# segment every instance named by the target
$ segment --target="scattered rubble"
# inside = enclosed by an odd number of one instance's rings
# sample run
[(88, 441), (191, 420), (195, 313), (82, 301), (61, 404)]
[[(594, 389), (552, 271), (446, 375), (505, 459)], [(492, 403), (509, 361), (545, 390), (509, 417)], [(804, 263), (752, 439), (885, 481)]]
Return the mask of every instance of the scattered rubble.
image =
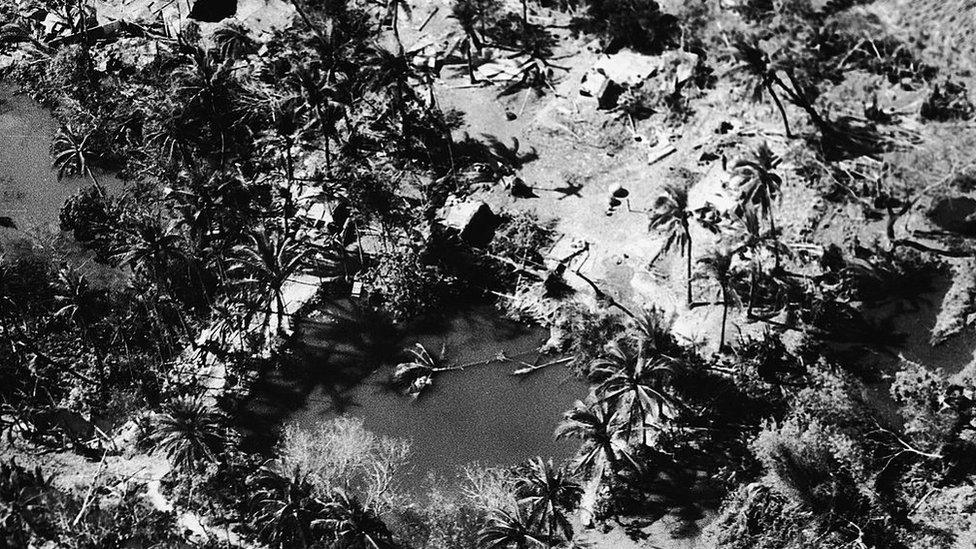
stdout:
[(642, 87), (649, 90), (670, 93), (683, 83), (690, 80), (699, 61), (697, 54), (684, 51), (671, 51), (655, 56), (641, 54), (625, 49), (617, 53), (602, 55), (584, 75), (581, 82), (579, 93), (584, 96), (596, 98), (600, 109), (610, 109), (616, 106), (620, 96), (628, 89)]

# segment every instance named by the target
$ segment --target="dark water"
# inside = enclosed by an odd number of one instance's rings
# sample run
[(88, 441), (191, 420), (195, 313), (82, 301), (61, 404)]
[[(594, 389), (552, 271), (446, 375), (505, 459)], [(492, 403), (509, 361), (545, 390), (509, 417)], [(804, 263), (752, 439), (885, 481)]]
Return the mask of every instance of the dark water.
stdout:
[[(253, 411), (264, 407), (265, 413), (279, 412), (277, 421), (296, 420), (309, 426), (344, 413), (363, 418), (367, 430), (412, 440), (411, 467), (404, 480), (407, 489), (418, 493), (426, 489), (428, 476), (433, 475), (446, 481), (440, 487), (449, 487), (460, 467), (471, 462), (502, 466), (513, 465), (538, 455), (559, 460), (573, 456), (579, 442), (553, 440), (553, 430), (564, 412), (587, 393), (586, 385), (575, 378), (565, 365), (552, 365), (525, 377), (509, 375), (518, 365), (495, 362), (437, 375), (434, 384), (417, 400), (403, 395), (388, 386), (390, 368), (400, 350), (418, 340), (434, 353), (445, 349), (448, 363), (467, 364), (493, 358), (501, 351), (532, 364), (538, 357), (537, 348), (545, 340), (545, 331), (497, 318), (497, 314), (487, 307), (455, 316), (441, 325), (408, 335), (385, 333), (373, 320), (358, 318), (352, 307), (343, 306), (326, 322), (320, 318), (304, 324), (299, 340), (298, 359), (293, 372), (279, 372), (260, 383), (256, 397), (247, 407)], [(552, 359), (544, 356), (539, 363)]]
[[(74, 177), (58, 181), (56, 174), (51, 168), (50, 142), (58, 126), (50, 113), (25, 95), (16, 95), (12, 86), (0, 83), (0, 216), (11, 218), (20, 230), (28, 231), (45, 225), (56, 227), (60, 210), (64, 202), (82, 186), (90, 185), (89, 179)], [(102, 176), (99, 181), (110, 190), (119, 188), (120, 183), (112, 178)]]

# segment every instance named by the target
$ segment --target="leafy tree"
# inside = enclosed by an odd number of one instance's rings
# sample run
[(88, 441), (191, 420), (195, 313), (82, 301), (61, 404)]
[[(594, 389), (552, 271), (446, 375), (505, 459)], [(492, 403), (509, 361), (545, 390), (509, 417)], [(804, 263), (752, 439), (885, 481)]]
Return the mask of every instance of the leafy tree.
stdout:
[(71, 324), (84, 329), (103, 317), (103, 293), (93, 286), (86, 276), (77, 269), (69, 265), (58, 272), (57, 289), (54, 298), (55, 304), (58, 308), (53, 312), (53, 316), (64, 318)]
[(551, 460), (545, 461), (538, 457), (529, 462), (524, 473), (516, 482), (515, 489), (519, 505), (526, 505), (530, 510), (529, 521), (546, 530), (546, 538), (550, 541), (557, 539), (557, 534), (567, 541), (573, 539), (573, 530), (564, 511), (571, 509), (577, 504), (583, 489), (562, 470), (554, 467)]
[(151, 437), (152, 442), (165, 453), (175, 467), (182, 470), (194, 470), (207, 463), (213, 462), (227, 441), (226, 432), (220, 414), (204, 403), (202, 399), (190, 397), (179, 397), (166, 404), (158, 419), (155, 432)]
[(655, 201), (653, 212), (650, 216), (649, 226), (650, 230), (663, 232), (666, 238), (662, 247), (661, 252), (669, 252), (676, 247), (682, 256), (686, 256), (687, 278), (687, 291), (686, 300), (689, 306), (692, 302), (692, 239), (690, 231), (690, 220), (693, 214), (688, 205), (688, 185), (681, 185), (669, 184), (665, 186), (664, 193)]
[(108, 261), (111, 251), (111, 246), (118, 223), (116, 208), (116, 204), (97, 187), (93, 185), (79, 189), (78, 193), (69, 198), (62, 207), (59, 217), (60, 230), (71, 232), (76, 241), (90, 247), (94, 250), (99, 261)]
[(592, 22), (591, 29), (602, 33), (607, 39), (606, 51), (613, 52), (628, 46), (645, 53), (659, 53), (667, 48), (676, 46), (680, 33), (680, 26), (677, 18), (673, 15), (662, 12), (658, 3), (653, 0), (595, 0), (589, 3), (588, 15)]

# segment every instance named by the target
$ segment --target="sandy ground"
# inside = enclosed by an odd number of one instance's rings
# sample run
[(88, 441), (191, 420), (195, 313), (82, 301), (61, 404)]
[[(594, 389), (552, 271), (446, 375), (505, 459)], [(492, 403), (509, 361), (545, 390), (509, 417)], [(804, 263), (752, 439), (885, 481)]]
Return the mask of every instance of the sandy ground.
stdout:
[[(687, 308), (684, 295), (685, 260), (676, 253), (662, 254), (652, 266), (649, 261), (657, 255), (664, 239), (648, 230), (647, 212), (667, 182), (679, 182), (678, 169), (688, 169), (697, 182), (689, 195), (692, 209), (710, 202), (724, 208), (732, 203), (726, 187), (730, 177), (719, 161), (700, 162), (703, 151), (714, 151), (737, 134), (751, 146), (758, 145), (757, 130), (772, 141), (781, 131), (771, 105), (757, 108), (766, 117), (746, 119), (729, 89), (721, 87), (694, 101), (695, 112), (687, 124), (674, 128), (646, 121), (636, 128), (643, 142), (633, 141), (628, 127), (609, 112), (597, 110), (596, 100), (579, 95), (580, 78), (598, 57), (584, 42), (564, 37), (555, 62), (569, 71), (555, 70), (555, 90), (540, 97), (532, 92), (520, 92), (508, 97), (498, 97), (499, 87), (470, 86), (464, 66), (446, 66), (435, 89), (441, 108), (463, 111), (465, 124), (462, 131), (474, 136), (490, 136), (510, 145), (517, 138), (520, 152), (535, 151), (539, 158), (527, 163), (519, 173), (537, 197), (516, 199), (502, 186), (478, 192), (475, 197), (488, 203), (494, 211), (534, 211), (541, 219), (555, 219), (563, 241), (556, 248), (568, 248), (569, 242), (587, 243), (589, 251), (571, 264), (615, 299), (631, 307), (655, 306), (677, 315), (675, 329), (685, 340), (716, 346), (721, 316), (721, 306)], [(416, 30), (433, 8), (428, 5), (415, 8), (412, 29), (404, 32), (405, 43), (448, 34), (451, 23), (440, 6), (421, 34)], [(715, 241), (714, 236), (697, 226), (693, 227), (693, 262)], [(621, 204), (608, 212), (608, 186), (620, 183), (630, 194)], [(695, 299), (704, 301), (716, 298), (718, 289), (706, 281), (695, 281)], [(677, 149), (674, 153), (652, 164), (648, 161), (657, 144), (669, 142)], [(592, 298), (592, 290), (578, 277), (570, 276), (568, 280), (585, 300)], [(744, 329), (738, 315), (731, 314), (728, 334), (733, 335)], [(733, 123), (731, 135), (719, 135), (716, 130), (723, 120)], [(571, 184), (582, 185), (576, 195), (557, 191)], [(520, 115), (511, 121), (505, 113)]]

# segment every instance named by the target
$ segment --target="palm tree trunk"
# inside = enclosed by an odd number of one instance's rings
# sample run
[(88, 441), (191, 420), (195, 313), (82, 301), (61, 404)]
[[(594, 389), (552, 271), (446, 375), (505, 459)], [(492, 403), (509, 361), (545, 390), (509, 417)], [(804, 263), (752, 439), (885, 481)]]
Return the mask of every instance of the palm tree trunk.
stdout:
[(692, 300), (692, 241), (689, 229), (686, 225), (685, 228), (685, 233), (688, 240), (686, 263), (686, 275), (687, 304), (691, 306)]
[[(778, 246), (775, 244), (777, 243), (774, 239), (774, 270), (778, 271), (780, 268), (780, 254)], [(776, 226), (773, 214), (771, 208), (768, 215), (771, 231), (775, 240), (777, 233)]]
[(753, 317), (753, 312), (755, 297), (755, 291), (757, 280), (757, 273), (758, 267), (754, 262), (750, 276), (750, 284), (749, 301), (747, 309), (747, 318), (752, 319)]
[(771, 82), (767, 81), (765, 85), (768, 92), (778, 110), (781, 115), (785, 130), (786, 138), (792, 138), (793, 136), (789, 125), (789, 121), (784, 107), (774, 89)]
[(727, 292), (725, 287), (723, 284), (721, 293), (723, 304), (723, 313), (722, 317), (720, 337), (719, 352), (721, 352), (725, 345), (725, 337), (726, 327), (728, 312), (728, 305)]
[(791, 101), (805, 111), (813, 123), (823, 135), (832, 131), (832, 127), (826, 121), (816, 110), (807, 99), (802, 87), (791, 70), (786, 70), (787, 76), (790, 82), (789, 86), (777, 75), (773, 75), (774, 82), (790, 97)]

